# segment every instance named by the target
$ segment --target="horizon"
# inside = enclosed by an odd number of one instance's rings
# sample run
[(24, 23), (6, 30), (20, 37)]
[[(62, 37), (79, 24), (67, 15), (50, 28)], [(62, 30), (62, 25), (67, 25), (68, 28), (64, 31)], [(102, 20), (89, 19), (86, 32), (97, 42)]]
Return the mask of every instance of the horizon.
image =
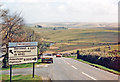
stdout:
[(113, 23), (118, 24), (118, 22), (38, 22), (34, 23), (25, 23), (28, 24), (33, 24), (46, 23), (101, 23), (112, 24)]

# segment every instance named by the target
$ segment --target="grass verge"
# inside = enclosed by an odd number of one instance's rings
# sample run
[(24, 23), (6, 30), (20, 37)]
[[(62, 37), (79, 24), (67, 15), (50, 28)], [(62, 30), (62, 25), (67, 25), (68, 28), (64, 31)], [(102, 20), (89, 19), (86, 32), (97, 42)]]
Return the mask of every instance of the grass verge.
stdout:
[[(12, 76), (12, 78), (13, 82), (15, 79), (15, 81), (19, 81), (22, 82), (20, 81), (25, 82), (27, 80), (34, 82), (38, 81), (39, 79), (39, 82), (42, 82), (42, 78), (40, 76), (36, 76), (36, 74), (33, 79), (32, 76), (33, 75), (16, 75)], [(0, 80), (5, 80), (5, 82), (9, 82), (10, 78), (10, 76), (8, 75), (0, 75), (1, 79)]]
[(116, 71), (117, 70), (110, 69), (108, 68), (97, 64), (91, 63), (87, 61), (85, 61), (81, 59), (77, 59), (76, 56), (69, 56), (66, 58), (72, 58), (79, 61), (90, 65), (96, 67), (110, 72), (115, 74), (120, 75), (120, 72)]
[[(27, 63), (29, 64), (25, 64), (15, 65), (12, 66), (13, 69), (20, 68), (25, 68), (32, 67), (34, 65), (31, 63)], [(38, 65), (42, 64), (41, 61), (41, 60), (40, 58), (37, 62), (37, 63), (34, 64), (36, 65), (40, 64)], [(8, 70), (9, 68), (10, 67), (6, 68), (1, 68), (1, 70)]]

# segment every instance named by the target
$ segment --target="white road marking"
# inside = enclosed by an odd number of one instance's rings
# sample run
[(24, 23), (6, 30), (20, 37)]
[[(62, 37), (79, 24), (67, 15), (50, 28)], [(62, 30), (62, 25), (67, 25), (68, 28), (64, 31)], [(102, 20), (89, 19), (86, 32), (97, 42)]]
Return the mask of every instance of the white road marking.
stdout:
[(77, 68), (75, 66), (71, 65), (73, 68), (77, 70)]
[[(69, 63), (63, 59), (62, 58), (63, 61), (70, 65), (70, 63)], [(77, 68), (75, 66), (71, 65), (73, 68), (77, 70)]]
[[(69, 65), (71, 64), (69, 63), (63, 59), (61, 59), (65, 62)], [(75, 66), (71, 65), (73, 68), (77, 70), (77, 68)]]
[(66, 62), (63, 58), (62, 60), (65, 62)]
[(71, 65), (70, 64), (70, 63), (67, 62), (67, 64)]
[(69, 65), (71, 64), (67, 62), (68, 61), (62, 60), (65, 62)]
[(83, 74), (90, 78), (94, 80), (96, 80), (96, 79), (89, 75), (83, 72), (81, 73)]

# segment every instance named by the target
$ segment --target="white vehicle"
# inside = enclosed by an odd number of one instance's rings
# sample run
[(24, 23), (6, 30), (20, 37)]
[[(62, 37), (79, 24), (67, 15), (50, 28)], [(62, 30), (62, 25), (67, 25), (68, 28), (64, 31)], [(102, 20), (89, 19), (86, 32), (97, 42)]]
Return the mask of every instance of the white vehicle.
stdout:
[(43, 63), (44, 62), (49, 62), (53, 63), (53, 58), (52, 54), (45, 54), (41, 57)]

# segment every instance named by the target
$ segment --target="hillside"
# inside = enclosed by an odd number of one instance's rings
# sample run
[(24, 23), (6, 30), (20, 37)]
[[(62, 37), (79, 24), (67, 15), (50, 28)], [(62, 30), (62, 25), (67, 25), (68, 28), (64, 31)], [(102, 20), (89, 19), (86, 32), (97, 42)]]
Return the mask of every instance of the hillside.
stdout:
[(35, 32), (36, 32), (42, 37), (44, 41), (48, 42), (52, 42), (55, 44), (53, 45), (52, 45), (48, 51), (52, 51), (61, 52), (73, 50), (78, 49), (92, 48), (93, 47), (102, 46), (106, 45), (107, 46), (108, 44), (112, 45), (116, 45), (116, 44), (118, 41), (118, 32), (117, 30), (113, 30), (97, 29), (71, 29), (55, 30), (50, 29), (38, 28), (33, 28)]

